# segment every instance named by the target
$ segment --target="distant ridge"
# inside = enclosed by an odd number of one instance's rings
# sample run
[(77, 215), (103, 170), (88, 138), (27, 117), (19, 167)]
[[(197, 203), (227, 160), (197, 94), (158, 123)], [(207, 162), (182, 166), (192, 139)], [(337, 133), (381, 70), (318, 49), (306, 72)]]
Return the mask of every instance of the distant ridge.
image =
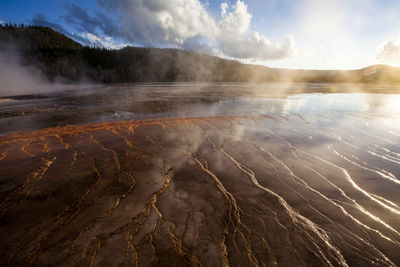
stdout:
[(361, 83), (400, 84), (400, 68), (383, 65), (374, 65), (358, 70), (299, 70), (279, 69), (262, 66), (245, 64), (212, 56), (175, 49), (166, 49), (135, 47), (127, 47), (116, 50), (83, 46), (77, 42), (54, 30), (46, 27), (3, 24), (0, 27), (0, 51), (5, 51), (5, 55), (17, 55), (21, 64), (25, 66), (34, 66), (40, 70), (45, 78), (51, 81), (57, 79), (69, 82), (75, 82), (84, 79), (105, 83), (156, 82), (177, 82), (181, 81), (190, 82), (313, 82), (317, 83), (332, 82), (338, 83), (343, 82)]

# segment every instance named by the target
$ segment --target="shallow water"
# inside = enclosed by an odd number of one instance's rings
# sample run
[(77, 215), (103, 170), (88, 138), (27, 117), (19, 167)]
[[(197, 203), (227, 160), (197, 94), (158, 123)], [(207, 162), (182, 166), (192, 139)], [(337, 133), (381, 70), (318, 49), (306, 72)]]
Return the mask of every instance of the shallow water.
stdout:
[(400, 87), (345, 84), (338, 85), (324, 84), (296, 84), (220, 83), (165, 83), (161, 84), (141, 84), (133, 85), (97, 86), (92, 89), (78, 89), (44, 94), (8, 97), (0, 97), (0, 134), (74, 124), (81, 124), (108, 121), (174, 117), (221, 116), (240, 115), (257, 115), (262, 114), (276, 116), (284, 116), (302, 114), (313, 116), (322, 113), (328, 116), (342, 116), (354, 114), (359, 116), (391, 118), (400, 114), (399, 97)]
[(222, 265), (242, 266), (277, 265), (391, 266), (400, 264), (400, 95), (397, 87), (372, 87), (351, 85), (295, 84), (148, 84), (144, 85), (124, 85), (35, 96), (4, 98), (0, 105), (1, 235), (3, 239), (0, 263), (12, 265), (25, 263), (69, 265), (116, 264), (199, 265), (207, 266)]

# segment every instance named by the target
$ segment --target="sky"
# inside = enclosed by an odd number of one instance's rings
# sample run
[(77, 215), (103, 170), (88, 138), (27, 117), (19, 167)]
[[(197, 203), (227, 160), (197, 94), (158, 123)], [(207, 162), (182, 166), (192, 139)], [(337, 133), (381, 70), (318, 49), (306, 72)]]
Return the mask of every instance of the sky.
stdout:
[(170, 47), (205, 53), (246, 63), (265, 65), (271, 67), (298, 69), (358, 69), (374, 64), (387, 64), (400, 66), (400, 0), (225, 0), (221, 1), (203, 0), (52, 0), (0, 0), (0, 22), (48, 26), (86, 45), (110, 48), (120, 48), (128, 45), (135, 46)]

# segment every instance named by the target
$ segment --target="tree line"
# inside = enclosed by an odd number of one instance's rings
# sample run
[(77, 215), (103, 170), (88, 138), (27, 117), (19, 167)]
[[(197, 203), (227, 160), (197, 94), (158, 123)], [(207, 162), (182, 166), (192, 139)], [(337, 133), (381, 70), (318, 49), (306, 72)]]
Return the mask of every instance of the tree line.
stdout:
[(89, 80), (104, 83), (159, 82), (274, 82), (283, 81), (306, 82), (400, 82), (400, 69), (382, 65), (369, 67), (365, 69), (350, 71), (320, 71), (276, 69), (263, 66), (251, 65), (208, 55), (169, 48), (164, 49), (145, 47), (132, 47), (128, 46), (121, 49), (112, 49), (84, 46), (68, 37), (48, 27), (35, 26), (20, 24), (0, 24), (0, 50), (18, 58), (21, 64), (37, 67), (46, 79), (52, 81), (59, 79), (64, 81), (75, 82), (82, 80)]

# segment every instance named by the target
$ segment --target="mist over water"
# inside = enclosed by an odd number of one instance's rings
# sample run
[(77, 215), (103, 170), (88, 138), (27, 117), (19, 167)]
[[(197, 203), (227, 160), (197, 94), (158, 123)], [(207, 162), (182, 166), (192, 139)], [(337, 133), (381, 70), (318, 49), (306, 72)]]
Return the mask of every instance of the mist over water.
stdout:
[[(106, 86), (102, 88), (68, 91), (37, 96), (0, 98), (0, 171), (17, 179), (2, 178), (0, 216), (9, 216), (0, 231), (1, 236), (5, 236), (0, 263), (62, 264), (67, 259), (70, 264), (158, 264), (167, 262), (205, 266), (216, 265), (351, 266), (394, 266), (400, 264), (400, 122), (400, 88), (353, 85), (311, 84), (184, 83), (180, 84), (143, 84)], [(28, 221), (29, 213), (40, 209), (42, 214)]]
[(75, 81), (72, 85), (70, 80), (61, 77), (55, 76), (52, 82), (50, 81), (43, 72), (39, 61), (30, 59), (30, 61), (25, 59), (26, 55), (22, 54), (17, 46), (13, 48), (4, 48), (0, 53), (0, 97), (4, 98), (8, 96), (17, 96), (30, 95), (58, 93), (68, 90), (80, 90), (84, 89), (88, 90), (96, 88), (100, 86), (82, 75), (79, 82)]
[(347, 116), (367, 117), (366, 121), (371, 120), (390, 119), (398, 115), (399, 88), (395, 86), (381, 86), (353, 84), (311, 84), (281, 83), (148, 83), (144, 84), (97, 85), (62, 86), (49, 89), (50, 93), (36, 93), (32, 95), (5, 96), (0, 98), (0, 123), (10, 127), (1, 127), (0, 133), (16, 132), (64, 125), (121, 120), (128, 120), (179, 117), (236, 116), (255, 116), (266, 115), (281, 118), (295, 118), (301, 116), (322, 117), (327, 116), (331, 118), (334, 124), (341, 122), (351, 123), (354, 118)]

